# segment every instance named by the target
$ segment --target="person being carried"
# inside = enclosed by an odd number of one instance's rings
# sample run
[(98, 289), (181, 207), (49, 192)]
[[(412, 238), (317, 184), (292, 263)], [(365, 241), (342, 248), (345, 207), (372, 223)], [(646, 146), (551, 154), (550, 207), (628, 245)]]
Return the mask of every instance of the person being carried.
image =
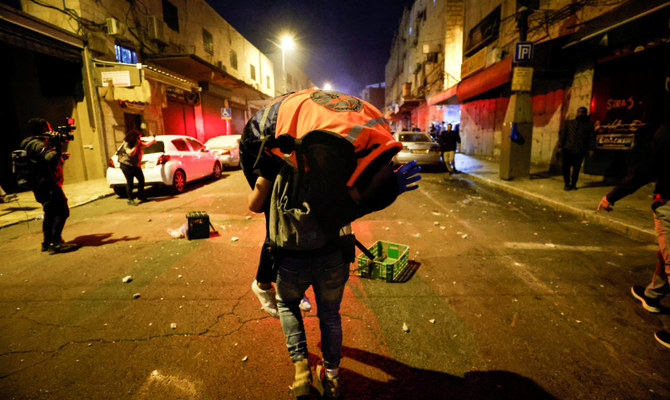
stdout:
[[(310, 89), (279, 97), (255, 115), (246, 126), (256, 132), (260, 142), (255, 164), (265, 171), (257, 178), (248, 199), (249, 209), (256, 212), (263, 211), (269, 199), (269, 237), (277, 271), (276, 285), (279, 315), (288, 351), (296, 370), (292, 390), (297, 399), (311, 394), (312, 375), (308, 359), (306, 337), (299, 303), (308, 287), (313, 287), (320, 321), (323, 363), (317, 366), (316, 375), (322, 395), (326, 399), (340, 399), (339, 370), (342, 340), (341, 318), (339, 312), (345, 285), (349, 276), (349, 264), (354, 258), (354, 241), (349, 224), (358, 217), (389, 206), (401, 192), (418, 188), (413, 183), (420, 179), (415, 163), (407, 164), (394, 171), (389, 161), (403, 146), (392, 138), (388, 124), (373, 106), (357, 98), (333, 91)], [(281, 161), (278, 166), (267, 168), (274, 161)]]
[(151, 142), (145, 142), (141, 140), (141, 133), (137, 130), (133, 129), (126, 134), (122, 145), (117, 152), (120, 166), (126, 180), (126, 184), (127, 204), (135, 206), (139, 203), (135, 201), (133, 192), (134, 180), (136, 178), (138, 182), (138, 189), (137, 196), (140, 202), (146, 202), (147, 198), (144, 195), (144, 183), (145, 181), (141, 164), (143, 153), (142, 148), (156, 143), (155, 136)]

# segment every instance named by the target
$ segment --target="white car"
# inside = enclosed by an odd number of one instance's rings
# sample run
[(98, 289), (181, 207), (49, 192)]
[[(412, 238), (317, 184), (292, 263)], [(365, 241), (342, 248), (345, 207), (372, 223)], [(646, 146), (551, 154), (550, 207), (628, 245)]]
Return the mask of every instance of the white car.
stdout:
[(403, 147), (401, 151), (394, 156), (394, 162), (398, 164), (404, 164), (413, 160), (417, 161), (418, 165), (443, 165), (440, 148), (439, 144), (434, 141), (429, 134), (425, 132), (403, 131), (394, 134), (397, 140), (402, 143)]
[[(158, 185), (171, 186), (178, 194), (186, 190), (186, 182), (210, 176), (216, 179), (221, 177), (222, 167), (218, 155), (206, 148), (199, 140), (189, 136), (175, 135), (155, 136), (156, 143), (143, 148), (142, 168), (146, 185)], [(116, 153), (109, 161), (106, 175), (107, 181), (116, 194), (121, 196), (126, 194), (125, 186), (126, 181), (120, 167)], [(142, 142), (150, 142), (153, 138), (143, 137)]]
[(214, 137), (205, 142), (206, 147), (218, 155), (222, 165), (230, 167), (239, 167), (240, 163), (239, 154), (239, 144), (241, 135), (224, 135), (220, 136)]

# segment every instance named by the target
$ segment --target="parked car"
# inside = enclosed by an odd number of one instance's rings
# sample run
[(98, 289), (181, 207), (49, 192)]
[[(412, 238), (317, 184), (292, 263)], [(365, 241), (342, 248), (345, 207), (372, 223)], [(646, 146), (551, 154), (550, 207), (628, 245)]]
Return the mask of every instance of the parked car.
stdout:
[[(178, 135), (155, 136), (156, 142), (147, 147), (143, 148), (142, 168), (146, 185), (158, 185), (171, 186), (175, 192), (181, 193), (185, 190), (187, 181), (191, 181), (210, 176), (216, 179), (221, 177), (222, 168), (221, 163), (217, 155), (208, 149), (199, 141), (193, 137)], [(119, 164), (116, 153), (108, 162), (108, 167), (106, 175), (107, 182), (117, 195), (126, 195), (125, 187), (126, 181)], [(152, 138), (144, 137), (140, 140), (150, 142)]]
[(213, 152), (217, 154), (223, 166), (234, 167), (239, 167), (240, 162), (239, 157), (239, 144), (241, 135), (223, 135), (221, 136), (214, 137), (205, 142), (205, 146)]
[(401, 151), (394, 156), (394, 162), (398, 164), (403, 164), (416, 159), (418, 165), (443, 165), (440, 148), (439, 144), (434, 141), (428, 133), (422, 132), (403, 131), (394, 133), (396, 140), (402, 143), (403, 147)]

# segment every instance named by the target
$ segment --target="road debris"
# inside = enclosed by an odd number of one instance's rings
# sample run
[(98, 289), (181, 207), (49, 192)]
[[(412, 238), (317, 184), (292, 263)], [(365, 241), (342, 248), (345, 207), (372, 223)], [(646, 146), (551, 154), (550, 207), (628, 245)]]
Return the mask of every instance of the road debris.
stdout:
[(132, 281), (132, 276), (128, 275), (130, 276), (126, 276), (122, 278), (122, 283), (128, 283)]

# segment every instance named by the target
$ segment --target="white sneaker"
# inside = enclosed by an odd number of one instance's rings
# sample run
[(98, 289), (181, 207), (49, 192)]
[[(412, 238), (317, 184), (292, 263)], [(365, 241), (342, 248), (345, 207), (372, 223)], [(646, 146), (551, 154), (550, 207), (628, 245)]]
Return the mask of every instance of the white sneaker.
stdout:
[(275, 289), (271, 288), (266, 290), (261, 289), (258, 285), (255, 279), (252, 284), (252, 291), (257, 297), (261, 304), (261, 309), (267, 313), (274, 318), (279, 318), (275, 294)]
[(305, 295), (302, 300), (300, 302), (299, 307), (302, 311), (306, 312), (310, 312), (312, 310), (312, 306), (309, 300)]

